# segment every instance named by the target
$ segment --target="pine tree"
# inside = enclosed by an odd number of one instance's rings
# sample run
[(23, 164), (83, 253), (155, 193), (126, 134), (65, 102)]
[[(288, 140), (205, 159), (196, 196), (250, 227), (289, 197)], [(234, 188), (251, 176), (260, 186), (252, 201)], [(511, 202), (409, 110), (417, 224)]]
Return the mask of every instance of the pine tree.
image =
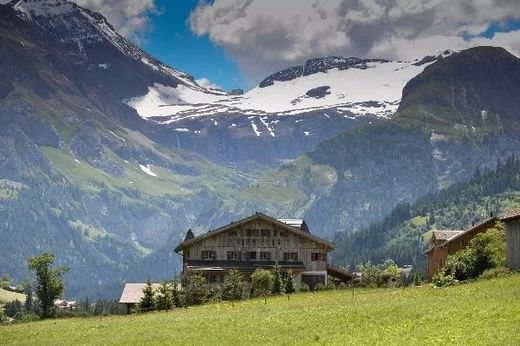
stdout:
[(148, 279), (145, 287), (143, 290), (143, 294), (144, 294), (139, 303), (139, 309), (143, 312), (147, 312), (152, 310), (155, 308), (154, 299), (154, 292), (152, 284), (150, 280), (151, 279)]
[(282, 275), (281, 268), (277, 262), (276, 262), (273, 268), (273, 282), (272, 293), (275, 294), (284, 294), (285, 292), (285, 286)]
[(244, 294), (244, 287), (242, 274), (238, 270), (234, 269), (229, 271), (224, 280), (222, 289), (223, 293), (223, 300), (239, 300), (243, 298)]
[(290, 270), (286, 273), (285, 288), (285, 292), (286, 294), (290, 294), (295, 292), (294, 282), (293, 279), (293, 275), (292, 270)]
[(171, 309), (173, 304), (172, 293), (172, 289), (168, 283), (164, 281), (160, 287), (159, 286), (158, 293), (155, 298), (155, 306), (157, 310), (167, 310)]

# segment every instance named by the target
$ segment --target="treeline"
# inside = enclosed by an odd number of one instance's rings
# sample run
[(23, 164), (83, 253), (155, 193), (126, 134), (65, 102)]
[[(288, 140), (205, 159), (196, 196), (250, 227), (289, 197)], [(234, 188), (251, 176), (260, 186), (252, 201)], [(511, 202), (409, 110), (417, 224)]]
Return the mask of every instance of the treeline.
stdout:
[(508, 201), (503, 194), (512, 193), (514, 198), (514, 193), (520, 191), (520, 160), (511, 155), (506, 161), (499, 160), (494, 168), (478, 169), (469, 181), (455, 184), (446, 189), (424, 196), (412, 204), (399, 204), (383, 220), (353, 234), (343, 233), (337, 233), (335, 241), (337, 248), (332, 258), (333, 262), (343, 265), (353, 266), (370, 261), (378, 263), (388, 258), (394, 259), (399, 265), (410, 264), (417, 269), (425, 269), (425, 257), (423, 253), (429, 245), (429, 239), (424, 239), (424, 234), (433, 228), (442, 229), (464, 229), (473, 223), (502, 212)]

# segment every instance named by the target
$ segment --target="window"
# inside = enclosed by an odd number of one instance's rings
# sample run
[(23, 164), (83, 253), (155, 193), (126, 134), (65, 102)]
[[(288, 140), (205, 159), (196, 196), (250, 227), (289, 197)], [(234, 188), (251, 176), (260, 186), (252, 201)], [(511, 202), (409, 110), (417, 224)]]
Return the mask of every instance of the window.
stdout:
[(271, 260), (271, 252), (262, 252), (264, 251), (260, 252), (260, 260), (264, 260), (269, 261)]
[(201, 259), (216, 259), (216, 251), (212, 250), (203, 250), (201, 254)]
[(230, 231), (229, 236), (232, 237), (237, 237), (238, 235), (238, 231), (236, 230), (232, 231)]
[(240, 260), (241, 258), (241, 253), (238, 251), (227, 251), (227, 260)]
[(250, 260), (256, 260), (257, 258), (257, 252), (255, 251), (251, 251), (247, 252), (247, 259)]
[(326, 261), (327, 259), (327, 257), (325, 253), (317, 253), (313, 252), (312, 254), (311, 252), (311, 260), (314, 261)]
[(262, 229), (261, 232), (261, 236), (264, 237), (269, 237), (270, 235), (270, 230), (266, 229)]
[(284, 262), (285, 261), (298, 261), (298, 253), (296, 252), (285, 252), (283, 255)]

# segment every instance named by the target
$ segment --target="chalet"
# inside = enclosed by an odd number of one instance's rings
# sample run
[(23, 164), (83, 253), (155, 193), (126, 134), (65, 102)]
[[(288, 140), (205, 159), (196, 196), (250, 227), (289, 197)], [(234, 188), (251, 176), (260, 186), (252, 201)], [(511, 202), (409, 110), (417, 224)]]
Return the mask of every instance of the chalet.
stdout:
[(217, 283), (223, 281), (225, 275), (231, 269), (237, 269), (248, 276), (257, 268), (271, 269), (277, 263), (284, 270), (292, 270), (295, 276), (295, 284), (304, 283), (312, 287), (319, 283), (326, 284), (328, 274), (343, 280), (348, 279), (348, 274), (339, 269), (327, 265), (328, 254), (335, 248), (332, 244), (312, 234), (303, 219), (276, 219), (261, 213), (256, 213), (251, 216), (195, 237), (193, 233), (189, 230), (183, 242), (176, 247), (175, 251), (183, 256), (183, 276), (192, 271), (202, 272), (208, 283)]
[(448, 256), (458, 251), (467, 247), (469, 243), (477, 234), (485, 232), (490, 228), (494, 226), (497, 220), (495, 217), (491, 217), (465, 230), (460, 231), (456, 230), (434, 230), (432, 236), (432, 247), (426, 252), (428, 265), (428, 279), (430, 279), (444, 267)]
[(520, 270), (520, 209), (513, 212), (502, 217), (501, 219), (505, 226), (506, 237), (507, 251), (507, 263), (508, 267), (514, 270)]

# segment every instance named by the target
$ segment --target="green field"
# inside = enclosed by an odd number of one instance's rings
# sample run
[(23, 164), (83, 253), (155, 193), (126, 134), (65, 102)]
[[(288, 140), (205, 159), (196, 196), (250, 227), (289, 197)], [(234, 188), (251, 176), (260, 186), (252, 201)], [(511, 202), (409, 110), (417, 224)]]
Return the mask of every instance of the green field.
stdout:
[(199, 307), (140, 315), (52, 320), (0, 327), (0, 344), (11, 345), (76, 345), (80, 344), (207, 345), (268, 344), (320, 344), (355, 345), (359, 344), (410, 345), (437, 344), (484, 345), (520, 345), (520, 274), (511, 277), (484, 281), (441, 289), (435, 289), (429, 286), (401, 289), (356, 289), (297, 294), (290, 297), (290, 301), (285, 297), (268, 298), (266, 305), (261, 299), (245, 301), (233, 305), (229, 303), (215, 303)]

